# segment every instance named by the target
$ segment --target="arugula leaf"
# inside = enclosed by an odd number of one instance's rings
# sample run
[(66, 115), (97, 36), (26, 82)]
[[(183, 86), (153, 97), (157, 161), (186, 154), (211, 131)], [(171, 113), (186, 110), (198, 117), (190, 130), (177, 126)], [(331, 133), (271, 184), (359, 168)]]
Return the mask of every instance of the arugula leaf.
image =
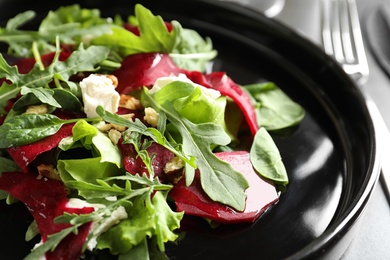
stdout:
[(2, 112), (4, 113), (4, 108), (7, 104), (8, 100), (14, 98), (22, 89), (24, 94), (32, 92), (42, 103), (58, 106), (58, 102), (49, 97), (50, 95), (50, 90), (45, 91), (33, 90), (34, 89), (41, 88), (50, 82), (54, 78), (59, 78), (64, 81), (68, 81), (71, 76), (81, 71), (93, 71), (96, 69), (96, 65), (107, 57), (109, 51), (106, 47), (98, 46), (92, 46), (86, 49), (85, 50), (81, 44), (78, 50), (74, 51), (66, 61), (62, 62), (57, 59), (54, 59), (51, 65), (43, 70), (42, 71), (37, 63), (28, 74), (19, 74), (16, 66), (9, 66), (1, 54), (0, 57), (0, 78), (5, 78), (11, 81), (11, 84), (4, 82), (0, 88), (0, 103)]
[[(80, 215), (66, 213), (62, 216), (56, 218), (56, 223), (71, 223), (74, 227), (78, 227), (85, 223), (92, 221), (95, 222), (85, 245), (97, 238), (97, 249), (108, 249), (114, 254), (135, 254), (137, 249), (142, 249), (144, 255), (147, 250), (147, 245), (145, 242), (147, 238), (154, 238), (158, 243), (160, 250), (164, 252), (164, 242), (176, 240), (177, 236), (173, 231), (179, 227), (179, 223), (183, 216), (183, 213), (177, 213), (171, 210), (166, 200), (166, 193), (173, 186), (162, 184), (157, 179), (151, 180), (146, 176), (126, 174), (101, 180), (97, 179), (95, 183), (91, 183), (80, 180), (74, 180), (66, 183), (69, 188), (78, 190), (80, 195), (90, 202), (105, 205), (91, 213)], [(121, 206), (125, 208), (127, 213), (127, 219), (122, 219), (118, 224), (113, 226), (106, 230), (107, 221), (116, 209)], [(108, 200), (105, 198), (115, 196), (117, 200)], [(39, 250), (43, 251), (51, 245), (49, 245)], [(108, 182), (114, 182), (116, 183), (110, 185)], [(49, 244), (55, 244), (51, 240)]]
[[(230, 206), (240, 211), (244, 210), (246, 197), (245, 193), (245, 189), (249, 187), (248, 182), (242, 174), (236, 171), (227, 163), (217, 158), (213, 153), (211, 149), (212, 145), (225, 145), (230, 143), (230, 138), (221, 126), (214, 123), (205, 123), (197, 124), (193, 123), (179, 114), (175, 109), (172, 102), (167, 101), (160, 105), (150, 94), (148, 90), (144, 88), (143, 95), (146, 102), (157, 111), (165, 113), (168, 120), (180, 134), (182, 139), (182, 146), (183, 152), (196, 158), (196, 163), (200, 172), (201, 185), (205, 192), (212, 200), (217, 201)], [(193, 180), (186, 180), (188, 186)]]
[[(193, 156), (188, 156), (180, 151), (166, 139), (160, 131), (152, 127), (148, 127), (142, 123), (138, 118), (133, 122), (117, 115), (104, 110), (100, 105), (96, 109), (97, 114), (105, 121), (117, 125), (124, 126), (128, 128), (127, 133), (136, 132), (149, 137), (154, 141), (159, 144), (166, 148), (179, 157), (189, 165), (193, 168), (196, 168), (195, 159)], [(125, 132), (124, 137), (126, 141), (127, 135)]]
[(121, 26), (112, 25), (112, 33), (102, 35), (93, 39), (91, 44), (107, 46), (116, 51), (123, 57), (137, 53), (141, 53), (156, 52), (167, 53), (171, 52), (176, 42), (176, 31), (169, 32), (161, 16), (156, 16), (149, 10), (140, 4), (135, 4), (135, 16), (140, 32), (140, 37), (134, 34)]
[(54, 91), (50, 89), (46, 88), (39, 87), (37, 88), (30, 88), (23, 86), (22, 85), (20, 92), (21, 95), (26, 95), (30, 93), (37, 97), (37, 99), (41, 101), (42, 103), (47, 104), (54, 107), (60, 108), (61, 106), (55, 99), (53, 96), (54, 95)]
[(250, 159), (253, 166), (260, 175), (266, 178), (275, 182), (283, 185), (288, 184), (288, 176), (280, 154), (278, 149), (272, 138), (269, 134), (266, 129), (262, 127), (257, 132), (254, 138), (252, 146), (250, 150)]
[(35, 18), (36, 14), (34, 11), (28, 11), (21, 13), (9, 20), (5, 28), (0, 28), (0, 41), (5, 42), (9, 44), (9, 49), (14, 52), (17, 56), (24, 57), (32, 57), (31, 46), (34, 41), (39, 45), (41, 51), (44, 53), (54, 50), (52, 44), (58, 35), (64, 43), (77, 45), (81, 42), (87, 42), (86, 37), (98, 36), (105, 33), (110, 33), (110, 24), (107, 19), (101, 18), (99, 10), (95, 9), (82, 9), (78, 4), (62, 7), (54, 11), (50, 11), (46, 17), (42, 21), (38, 31), (24, 30), (18, 29), (23, 25)]
[(254, 84), (243, 86), (243, 90), (247, 91), (254, 100), (255, 105), (258, 109), (256, 108), (257, 118), (260, 125), (270, 131), (281, 130), (299, 124), (303, 120), (305, 113), (304, 109), (298, 104), (293, 101), (279, 88), (273, 82), (266, 82), (268, 83)]
[(189, 29), (183, 28), (176, 21), (172, 21), (173, 31), (178, 31), (178, 39), (176, 44), (172, 51), (169, 55), (172, 58), (176, 65), (184, 69), (191, 70), (195, 70), (205, 72), (206, 68), (208, 62), (216, 57), (218, 53), (213, 47), (211, 39), (207, 37), (204, 40), (197, 31)]
[(49, 235), (46, 241), (33, 249), (32, 249), (31, 253), (24, 258), (26, 260), (33, 260), (40, 259), (44, 256), (46, 252), (53, 251), (60, 242), (67, 236), (72, 233), (77, 233), (77, 228), (80, 226), (72, 226), (62, 230), (59, 232), (52, 235)]

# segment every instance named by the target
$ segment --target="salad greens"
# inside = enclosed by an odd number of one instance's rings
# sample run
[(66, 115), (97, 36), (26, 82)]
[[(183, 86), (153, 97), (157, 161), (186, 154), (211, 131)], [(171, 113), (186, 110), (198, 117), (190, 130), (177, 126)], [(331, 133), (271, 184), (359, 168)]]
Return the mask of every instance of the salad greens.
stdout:
[[(100, 11), (95, 9), (83, 9), (77, 5), (66, 6), (50, 12), (42, 21), (37, 31), (19, 29), (35, 18), (34, 11), (26, 11), (9, 20), (5, 27), (0, 29), (0, 41), (8, 44), (8, 54), (18, 58), (22, 62), (33, 58), (32, 69), (22, 73), (18, 65), (11, 65), (4, 56), (0, 55), (0, 118), (0, 183), (2, 174), (28, 169), (26, 159), (24, 167), (20, 167), (20, 161), (12, 157), (9, 149), (23, 149), (27, 145), (33, 145), (57, 134), (65, 125), (72, 126), (71, 133), (59, 140), (54, 151), (55, 169), (59, 179), (70, 192), (70, 201), (82, 202), (95, 210), (89, 213), (81, 214), (65, 212), (56, 218), (55, 223), (67, 223), (71, 225), (54, 234), (48, 234), (47, 239), (35, 247), (26, 259), (36, 259), (57, 248), (62, 240), (70, 234), (76, 234), (82, 226), (92, 222), (91, 228), (83, 245), (83, 250), (107, 250), (123, 259), (130, 257), (147, 260), (154, 247), (164, 253), (166, 242), (177, 240), (176, 231), (185, 212), (174, 212), (167, 201), (169, 192), (176, 183), (168, 183), (160, 180), (153, 163), (159, 155), (148, 150), (156, 144), (162, 147), (182, 163), (180, 170), (187, 186), (193, 184), (198, 173), (203, 191), (212, 201), (222, 203), (238, 213), (244, 211), (247, 196), (245, 192), (250, 185), (244, 175), (214, 154), (215, 149), (235, 149), (232, 141), (237, 141), (236, 130), (232, 131), (227, 122), (227, 104), (233, 101), (226, 96), (215, 96), (205, 87), (176, 78), (156, 91), (150, 91), (148, 86), (139, 86), (139, 101), (142, 108), (150, 107), (158, 114), (157, 126), (150, 125), (146, 119), (135, 117), (131, 120), (121, 115), (106, 110), (101, 106), (96, 106), (97, 118), (85, 118), (82, 95), (77, 77), (85, 77), (89, 74), (112, 74), (127, 56), (142, 53), (167, 53), (180, 69), (205, 72), (208, 62), (218, 55), (209, 38), (203, 38), (194, 30), (183, 28), (177, 20), (168, 23), (138, 3), (135, 7), (135, 15), (124, 20), (118, 16), (113, 19), (101, 17)], [(279, 152), (268, 131), (284, 129), (298, 124), (304, 118), (304, 110), (290, 99), (273, 83), (243, 86), (244, 91), (252, 98), (261, 127), (254, 136), (250, 152), (251, 163), (259, 175), (278, 184), (287, 185), (288, 177)], [(120, 145), (134, 148), (136, 162), (145, 165), (146, 172), (130, 173), (124, 162), (124, 153)], [(25, 235), (29, 239), (35, 236), (40, 225), (34, 221)], [(121, 137), (114, 141), (108, 132), (101, 128), (108, 127)], [(38, 106), (43, 109), (44, 113), (26, 113), (27, 109)], [(0, 198), (13, 201), (7, 192), (1, 191)], [(237, 116), (233, 124), (238, 126), (242, 117)]]

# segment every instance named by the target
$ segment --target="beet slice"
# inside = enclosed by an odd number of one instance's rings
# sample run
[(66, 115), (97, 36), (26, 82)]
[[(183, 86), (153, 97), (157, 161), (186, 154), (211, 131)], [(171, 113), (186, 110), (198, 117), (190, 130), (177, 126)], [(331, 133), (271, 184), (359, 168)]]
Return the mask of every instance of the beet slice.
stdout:
[[(36, 62), (35, 58), (26, 58), (18, 60), (13, 64), (17, 66), (18, 70), (18, 72), (22, 74), (26, 74), (33, 68), (36, 63)], [(44, 67), (46, 67), (50, 65), (53, 61), (55, 54), (55, 52), (51, 52), (41, 56), (41, 60)], [(69, 52), (61, 51), (59, 57), (57, 58), (61, 61), (65, 61), (71, 54), (71, 52)]]
[(199, 172), (197, 172), (194, 182), (190, 186), (186, 186), (183, 178), (174, 186), (169, 195), (175, 202), (177, 211), (184, 211), (186, 215), (190, 215), (209, 219), (222, 224), (245, 223), (253, 223), (265, 212), (279, 200), (279, 196), (274, 186), (260, 178), (251, 165), (248, 152), (244, 151), (239, 151), (235, 152), (226, 152), (216, 153), (217, 157), (231, 164), (234, 169), (242, 173), (247, 179), (250, 185), (246, 192), (247, 197), (245, 211), (239, 212), (228, 206), (211, 200), (204, 192), (200, 185)]
[(53, 135), (47, 137), (36, 142), (22, 146), (7, 148), (8, 152), (13, 159), (22, 170), (23, 172), (28, 173), (28, 165), (34, 161), (37, 157), (37, 156), (41, 154), (57, 147), (59, 143), (62, 139), (71, 135), (72, 133), (72, 129), (74, 124), (66, 124), (61, 127), (59, 131)]
[[(6, 191), (19, 200), (24, 203), (34, 218), (37, 224), (43, 242), (47, 240), (48, 235), (56, 233), (70, 226), (70, 224), (62, 223), (54, 223), (54, 219), (59, 216), (63, 215), (64, 212), (80, 214), (86, 214), (95, 210), (91, 207), (77, 208), (71, 208), (67, 207), (67, 197), (68, 193), (65, 189), (62, 183), (55, 180), (43, 178), (39, 179), (34, 175), (30, 173), (11, 172), (9, 173), (3, 173), (0, 177), (0, 189)], [(78, 230), (78, 234), (71, 233), (62, 241), (58, 245), (55, 251), (46, 253), (46, 259), (79, 259), (82, 253), (82, 248), (90, 230), (91, 222), (81, 226)]]
[(118, 85), (116, 89), (120, 94), (127, 94), (144, 86), (151, 87), (159, 77), (175, 76), (182, 72), (182, 70), (176, 66), (167, 54), (155, 53), (138, 53), (140, 54), (129, 55), (123, 60), (120, 68), (112, 73), (118, 78)]
[[(173, 153), (162, 146), (156, 143), (152, 143), (151, 146), (146, 149), (149, 155), (152, 159), (152, 166), (154, 171), (155, 177), (157, 177), (164, 183), (169, 181), (164, 171), (164, 167), (169, 161), (173, 159), (174, 155)], [(124, 166), (127, 171), (132, 174), (141, 174), (148, 173), (147, 168), (141, 159), (137, 154), (133, 144), (123, 144), (121, 140), (118, 144), (122, 154), (123, 158)]]
[(181, 73), (185, 74), (190, 79), (197, 84), (220, 91), (222, 95), (232, 98), (241, 110), (248, 124), (252, 134), (254, 135), (259, 128), (254, 106), (250, 97), (229, 77), (223, 72), (214, 72), (207, 75), (197, 71), (187, 71), (176, 66), (168, 54), (154, 53), (140, 53), (138, 54), (130, 55), (123, 60), (121, 67), (113, 73), (118, 79), (118, 86), (116, 90), (121, 94), (127, 94), (144, 86), (151, 87), (159, 77), (177, 76)]

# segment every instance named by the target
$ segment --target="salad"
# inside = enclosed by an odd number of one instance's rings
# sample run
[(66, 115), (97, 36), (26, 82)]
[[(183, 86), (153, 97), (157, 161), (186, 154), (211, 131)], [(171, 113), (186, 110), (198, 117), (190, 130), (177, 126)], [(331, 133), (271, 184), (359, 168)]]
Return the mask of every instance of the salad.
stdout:
[[(176, 241), (181, 228), (181, 220), (187, 216), (194, 216), (211, 224), (209, 228), (236, 223), (253, 223), (279, 199), (279, 190), (275, 187), (288, 185), (288, 176), (279, 152), (269, 132), (282, 130), (299, 124), (304, 116), (303, 108), (291, 100), (272, 81), (243, 86), (237, 84), (224, 72), (213, 72), (208, 68), (217, 54), (210, 39), (191, 29), (183, 28), (178, 21), (165, 21), (140, 4), (136, 4), (134, 14), (127, 17), (102, 17), (98, 9), (84, 9), (77, 5), (65, 6), (51, 12), (41, 21), (37, 30), (21, 29), (36, 16), (35, 11), (26, 11), (9, 20), (5, 26), (0, 28), (0, 41), (7, 44), (8, 50), (0, 56), (0, 197), (9, 204), (24, 203), (34, 218), (26, 233), (26, 241), (40, 235), (41, 240), (25, 259), (78, 259), (87, 251), (107, 250), (120, 259), (148, 259), (165, 250), (165, 243)], [(242, 142), (242, 136), (250, 136), (250, 145), (246, 147)]]

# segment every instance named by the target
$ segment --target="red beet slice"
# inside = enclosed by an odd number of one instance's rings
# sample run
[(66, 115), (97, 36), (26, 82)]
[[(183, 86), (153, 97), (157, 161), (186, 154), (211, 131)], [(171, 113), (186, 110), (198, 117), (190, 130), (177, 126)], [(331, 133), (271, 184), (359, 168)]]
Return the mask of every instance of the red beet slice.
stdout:
[(246, 192), (247, 198), (245, 211), (239, 212), (221, 203), (212, 201), (204, 192), (200, 185), (199, 174), (197, 172), (194, 182), (188, 187), (185, 185), (184, 178), (179, 181), (170, 192), (169, 195), (175, 202), (178, 211), (184, 211), (185, 214), (209, 219), (222, 224), (243, 223), (253, 223), (268, 209), (273, 205), (278, 202), (279, 196), (274, 186), (267, 182), (261, 179), (253, 169), (249, 159), (249, 153), (245, 151), (240, 151), (236, 152), (227, 152), (215, 153), (219, 158), (231, 164), (234, 169), (242, 173), (247, 179), (250, 185)]
[(215, 89), (221, 92), (221, 94), (232, 98), (242, 111), (253, 135), (255, 134), (259, 127), (258, 125), (254, 106), (248, 94), (241, 89), (236, 83), (223, 72), (215, 72), (208, 74), (203, 74), (197, 71), (187, 71), (176, 66), (168, 54), (152, 53), (141, 53), (128, 56), (123, 60), (121, 68), (120, 68), (113, 73), (118, 79), (118, 86), (116, 90), (121, 94), (127, 94), (143, 86), (150, 87), (154, 84), (157, 79), (161, 77), (176, 76), (183, 73), (194, 82), (209, 88)]
[[(37, 179), (35, 175), (28, 173), (13, 172), (9, 173), (3, 173), (0, 177), (0, 189), (6, 191), (16, 198), (24, 203), (31, 213), (37, 224), (43, 242), (47, 240), (48, 235), (56, 233), (70, 226), (70, 224), (63, 223), (59, 224), (54, 222), (55, 218), (63, 214), (64, 212), (80, 214), (86, 214), (92, 212), (94, 209), (90, 207), (78, 208), (71, 208), (67, 207), (67, 192), (62, 184), (56, 180), (46, 179)], [(56, 248), (55, 252), (47, 252), (46, 259), (79, 259), (82, 252), (82, 248), (90, 229), (90, 222), (80, 227), (77, 235), (72, 233), (65, 238)]]

